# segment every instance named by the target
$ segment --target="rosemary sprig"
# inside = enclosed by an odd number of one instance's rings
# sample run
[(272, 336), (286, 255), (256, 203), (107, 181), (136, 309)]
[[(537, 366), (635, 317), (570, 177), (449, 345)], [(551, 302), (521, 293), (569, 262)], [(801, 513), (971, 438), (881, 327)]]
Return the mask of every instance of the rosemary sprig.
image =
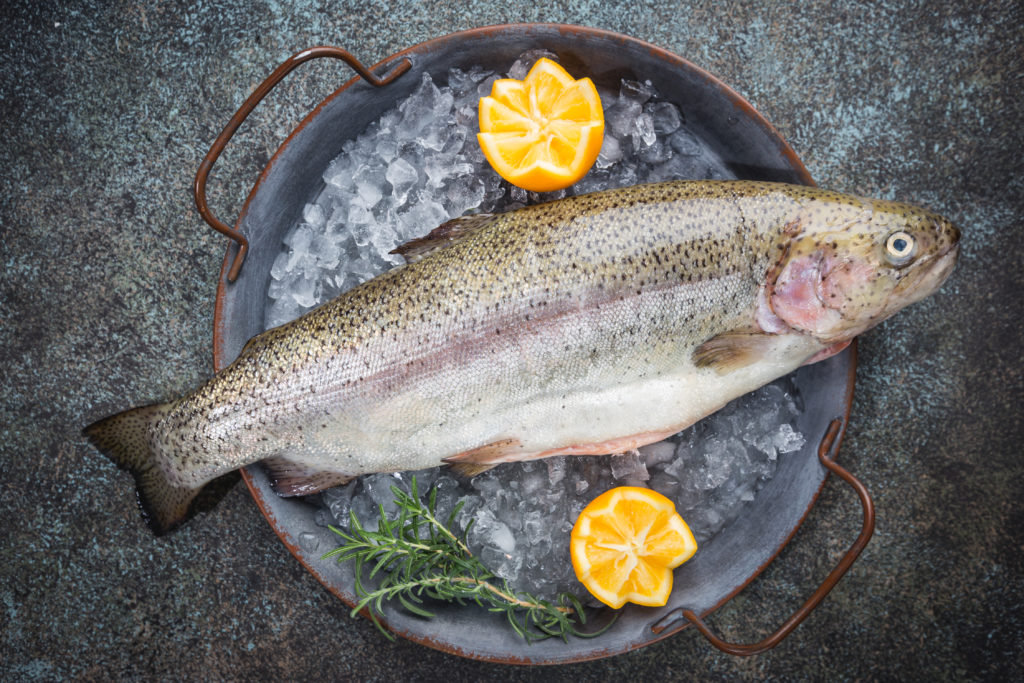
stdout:
[[(469, 526), (461, 538), (451, 531), (456, 516), (463, 505), (459, 502), (443, 524), (436, 516), (436, 489), (431, 489), (426, 506), (420, 499), (414, 477), (408, 493), (392, 485), (399, 514), (391, 520), (380, 505), (377, 531), (364, 528), (354, 513), (350, 513), (350, 529), (348, 533), (332, 526), (328, 527), (343, 540), (342, 545), (324, 555), (324, 559), (333, 557), (340, 561), (354, 560), (355, 591), (359, 600), (352, 611), (353, 616), (366, 607), (375, 625), (390, 639), (394, 639), (377, 618), (383, 611), (383, 601), (396, 599), (410, 612), (428, 618), (434, 615), (423, 605), (426, 598), (463, 604), (473, 602), (491, 611), (504, 613), (514, 631), (529, 642), (554, 636), (567, 640), (569, 635), (592, 637), (604, 632), (611, 624), (594, 633), (581, 632), (577, 627), (587, 622), (584, 608), (575, 596), (564, 592), (551, 602), (526, 593), (517, 593), (485, 567), (470, 551), (465, 541)], [(378, 578), (373, 587), (366, 582)]]

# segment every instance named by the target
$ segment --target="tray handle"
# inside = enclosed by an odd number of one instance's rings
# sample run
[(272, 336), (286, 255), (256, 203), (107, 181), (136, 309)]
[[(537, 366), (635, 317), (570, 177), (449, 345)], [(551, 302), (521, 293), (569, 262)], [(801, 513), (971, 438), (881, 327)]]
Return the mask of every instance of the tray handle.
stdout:
[[(727, 642), (715, 635), (700, 616), (688, 609), (682, 610), (682, 616), (691, 623), (718, 649), (728, 654), (740, 656), (748, 656), (761, 653), (776, 646), (805, 619), (833, 588), (854, 562), (867, 544), (873, 534), (875, 523), (874, 505), (864, 485), (849, 472), (834, 461), (835, 452), (838, 448), (837, 438), (843, 421), (837, 418), (831, 422), (819, 445), (818, 456), (824, 466), (852, 486), (858, 495), (863, 509), (863, 520), (861, 534), (817, 589), (798, 610), (774, 632), (759, 642), (750, 644), (739, 644)], [(678, 621), (678, 612), (674, 612), (651, 627), (653, 632), (660, 633)]]
[(344, 61), (366, 81), (377, 88), (386, 85), (408, 70), (412, 65), (409, 59), (404, 59), (379, 78), (347, 51), (337, 47), (319, 46), (295, 53), (274, 70), (251, 94), (232, 117), (212, 145), (200, 165), (195, 177), (193, 190), (196, 206), (204, 220), (213, 228), (237, 243), (239, 248), (227, 275), (228, 282), (232, 282), (237, 278), (248, 249), (248, 241), (243, 235), (217, 218), (209, 208), (206, 196), (206, 186), (209, 174), (214, 164), (236, 131), (258, 104), (284, 77), (301, 64), (317, 58), (328, 57)]

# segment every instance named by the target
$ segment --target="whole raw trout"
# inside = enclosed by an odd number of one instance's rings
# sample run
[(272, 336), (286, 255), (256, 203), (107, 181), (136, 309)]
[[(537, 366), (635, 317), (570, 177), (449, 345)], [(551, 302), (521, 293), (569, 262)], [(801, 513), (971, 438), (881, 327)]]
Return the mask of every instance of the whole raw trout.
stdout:
[(191, 394), (170, 403), (140, 407), (96, 422), (84, 431), (98, 448), (135, 475), (142, 505), (154, 530), (164, 532), (181, 521), (198, 489), (219, 474), (263, 460), (279, 494), (309, 494), (361, 474), (425, 468), (447, 461), (471, 473), (501, 463), (565, 454), (613, 454), (659, 440), (686, 427), (735, 398), (803, 365), (836, 354), (856, 335), (935, 290), (954, 269), (960, 231), (937, 214), (905, 204), (853, 197), (807, 187), (755, 182), (694, 181), (640, 186), (571, 198), (507, 213), (458, 219), (399, 249), (410, 262), (351, 290), (301, 318), (253, 338), (233, 363)]

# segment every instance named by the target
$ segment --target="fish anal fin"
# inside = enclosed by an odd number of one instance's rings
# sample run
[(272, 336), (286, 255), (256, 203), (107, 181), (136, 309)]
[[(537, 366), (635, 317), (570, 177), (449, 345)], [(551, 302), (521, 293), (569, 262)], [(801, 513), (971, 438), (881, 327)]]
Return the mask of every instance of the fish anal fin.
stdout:
[(497, 465), (469, 463), (461, 463), (450, 463), (450, 469), (457, 475), (467, 478), (472, 478), (481, 474), (497, 466)]
[(495, 218), (494, 214), (481, 213), (452, 219), (440, 225), (424, 237), (417, 238), (398, 246), (389, 253), (402, 255), (409, 263), (418, 261), (433, 252), (457, 241), (472, 232), (491, 223)]
[(466, 476), (475, 476), (499, 464), (521, 460), (524, 454), (521, 448), (521, 442), (517, 439), (505, 439), (480, 446), (443, 459), (444, 462), (452, 466), (457, 472)]
[(319, 470), (281, 456), (275, 456), (261, 461), (267, 472), (271, 487), (279, 496), (286, 497), (310, 495), (332, 487), (345, 484), (352, 480), (355, 476), (336, 472)]
[(725, 374), (750, 365), (763, 359), (769, 353), (774, 342), (773, 335), (746, 330), (735, 330), (712, 336), (693, 351), (693, 362), (697, 367), (714, 369), (718, 374)]

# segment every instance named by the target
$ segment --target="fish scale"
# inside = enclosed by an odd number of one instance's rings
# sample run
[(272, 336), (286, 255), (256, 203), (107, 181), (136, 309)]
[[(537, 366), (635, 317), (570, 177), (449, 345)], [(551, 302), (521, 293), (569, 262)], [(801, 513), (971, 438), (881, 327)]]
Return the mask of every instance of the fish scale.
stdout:
[[(363, 473), (421, 469), (447, 461), (472, 474), (499, 463), (568, 453), (601, 454), (637, 447), (678, 431), (742, 394), (839, 349), (855, 335), (938, 287), (953, 267), (959, 233), (947, 220), (918, 207), (848, 196), (808, 187), (744, 181), (689, 181), (637, 186), (570, 198), (502, 214), (460, 218), (399, 249), (410, 262), (350, 290), (299, 319), (253, 338), (231, 365), (179, 401), (118, 414), (87, 427), (86, 435), (117, 463), (135, 473), (145, 511), (156, 531), (166, 530), (184, 518), (189, 501), (205, 482), (233, 469), (264, 460), (279, 494), (308, 494)], [(885, 251), (886, 239), (897, 233), (915, 241), (916, 257), (898, 265)]]

